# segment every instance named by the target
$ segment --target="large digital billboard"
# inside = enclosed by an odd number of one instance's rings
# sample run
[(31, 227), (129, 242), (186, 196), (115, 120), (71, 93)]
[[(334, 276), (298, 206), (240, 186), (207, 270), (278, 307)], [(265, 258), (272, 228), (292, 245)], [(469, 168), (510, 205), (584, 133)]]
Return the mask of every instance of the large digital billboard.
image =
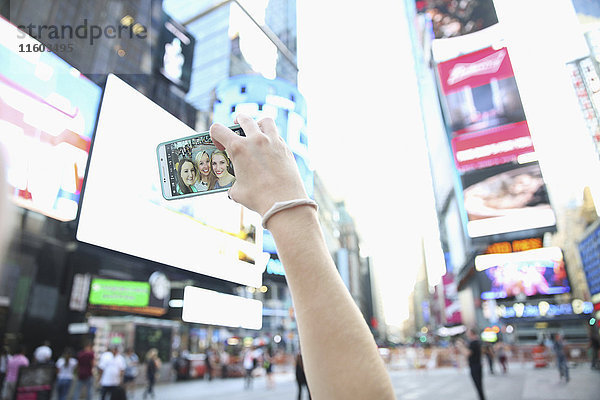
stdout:
[(485, 300), (510, 298), (522, 295), (528, 296), (551, 295), (566, 293), (570, 291), (570, 287), (561, 249), (557, 247), (544, 248), (519, 252), (502, 254), (489, 254), (477, 256), (475, 260), (475, 265), (480, 277), (481, 293), (481, 298)]
[(591, 226), (584, 237), (580, 242), (578, 246), (589, 290), (592, 296), (596, 295), (600, 293), (600, 223), (598, 222)]
[(462, 172), (468, 170), (496, 165), (517, 160), (519, 155), (530, 153), (534, 150), (507, 49), (503, 48), (496, 50), (490, 47), (440, 63), (438, 67), (440, 83), (446, 108), (446, 114), (451, 133), (451, 143), (457, 168)]
[(77, 239), (84, 242), (183, 269), (259, 288), (268, 256), (262, 252), (262, 232), (260, 216), (228, 199), (225, 192), (167, 201), (161, 194), (156, 148), (159, 143), (192, 135), (196, 132), (115, 76), (109, 75), (106, 85), (86, 179), (77, 232)]
[(62, 221), (69, 221), (76, 218), (81, 190), (101, 95), (101, 88), (86, 78), (77, 70), (49, 51), (20, 51), (20, 46), (42, 46), (39, 42), (20, 31), (0, 16), (0, 141), (7, 150), (8, 180), (14, 202), (20, 206)]
[[(546, 187), (536, 155), (507, 47), (489, 46), (439, 62), (437, 66), (441, 101), (455, 164), (459, 177), (464, 222), (469, 237), (476, 238), (541, 228), (552, 229), (556, 224), (556, 217), (551, 207)], [(436, 41), (438, 49), (444, 47), (443, 53), (450, 54), (452, 49), (457, 50), (459, 38)], [(481, 40), (492, 41), (493, 33)]]
[(551, 205), (538, 162), (522, 164), (514, 162), (467, 172), (461, 176), (463, 191), (464, 208), (467, 218), (467, 232), (472, 237), (478, 237), (507, 232), (512, 232), (543, 227), (550, 227), (556, 225), (556, 219)]

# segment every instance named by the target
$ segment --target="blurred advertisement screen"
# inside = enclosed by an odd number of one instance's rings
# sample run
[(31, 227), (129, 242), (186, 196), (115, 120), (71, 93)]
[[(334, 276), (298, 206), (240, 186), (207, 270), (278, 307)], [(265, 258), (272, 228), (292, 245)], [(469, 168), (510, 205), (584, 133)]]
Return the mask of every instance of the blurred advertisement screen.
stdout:
[(194, 131), (115, 76), (109, 75), (104, 94), (86, 180), (77, 233), (77, 240), (142, 258), (226, 280), (257, 287), (261, 285), (263, 272), (267, 259), (262, 252), (262, 231), (259, 215), (229, 200), (226, 192), (168, 201), (161, 194), (156, 148), (159, 143), (193, 135)]
[(415, 1), (417, 14), (426, 14), (431, 23), (435, 39), (454, 37), (475, 32), (490, 26), (498, 22), (498, 20), (492, 0), (463, 0), (459, 1), (451, 0), (419, 0)]
[(578, 248), (580, 253), (584, 271), (586, 276), (586, 280), (591, 294), (593, 296), (600, 293), (600, 222), (597, 222), (591, 226), (581, 242), (579, 243)]
[(502, 165), (468, 172), (461, 176), (463, 191), (464, 206), (467, 216), (467, 230), (470, 237), (477, 237), (509, 232), (553, 226), (557, 222), (550, 204), (545, 184), (542, 177), (538, 162), (532, 162), (527, 164), (510, 163)]
[[(80, 194), (102, 89), (81, 75), (77, 70), (49, 51), (28, 52), (19, 50), (19, 46), (40, 46), (39, 42), (21, 32), (14, 26), (0, 17), (0, 98), (0, 142), (5, 146), (8, 166), (7, 176), (14, 202), (20, 206), (62, 221), (74, 220), (77, 214)], [(17, 42), (17, 37), (26, 37)]]
[(475, 258), (476, 268), (480, 273), (481, 298), (485, 300), (496, 299), (502, 299), (522, 295), (530, 296), (568, 293), (570, 289), (561, 248), (553, 247), (534, 250), (514, 253), (482, 255)]
[(447, 122), (450, 127), (450, 138), (456, 165), (460, 172), (516, 161), (519, 155), (530, 153), (534, 150), (511, 64), (506, 47), (495, 50), (491, 47), (438, 64), (439, 77), (445, 105)]

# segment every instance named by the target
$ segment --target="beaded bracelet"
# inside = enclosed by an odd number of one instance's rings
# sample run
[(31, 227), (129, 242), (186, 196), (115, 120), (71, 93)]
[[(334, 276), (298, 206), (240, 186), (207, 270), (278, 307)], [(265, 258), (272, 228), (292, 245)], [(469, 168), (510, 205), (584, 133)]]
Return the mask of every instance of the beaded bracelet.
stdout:
[(264, 229), (267, 229), (266, 225), (269, 219), (275, 214), (280, 211), (299, 206), (307, 205), (313, 207), (318, 212), (318, 204), (314, 201), (310, 199), (297, 199), (293, 200), (279, 202), (275, 202), (271, 208), (266, 212), (262, 218), (262, 225)]

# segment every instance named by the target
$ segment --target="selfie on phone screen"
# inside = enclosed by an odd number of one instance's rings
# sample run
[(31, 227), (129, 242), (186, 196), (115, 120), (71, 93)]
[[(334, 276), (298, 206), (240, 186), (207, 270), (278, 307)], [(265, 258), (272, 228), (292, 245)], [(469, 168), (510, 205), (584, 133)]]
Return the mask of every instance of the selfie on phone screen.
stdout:
[[(210, 134), (206, 132), (198, 135), (158, 145), (159, 161), (161, 165), (163, 194), (166, 199), (173, 199), (188, 195), (201, 194), (225, 190), (231, 187), (235, 181), (235, 173), (233, 165), (226, 151), (217, 149), (210, 138)], [(232, 127), (236, 134), (243, 135), (243, 131), (238, 127)]]

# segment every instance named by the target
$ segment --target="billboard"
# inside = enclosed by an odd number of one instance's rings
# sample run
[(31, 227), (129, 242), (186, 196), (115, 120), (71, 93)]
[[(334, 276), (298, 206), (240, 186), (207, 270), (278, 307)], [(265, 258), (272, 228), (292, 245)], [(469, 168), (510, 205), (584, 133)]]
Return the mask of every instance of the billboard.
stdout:
[(147, 282), (127, 281), (104, 279), (93, 279), (91, 285), (89, 296), (89, 305), (98, 305), (138, 307), (144, 307), (149, 305), (150, 295), (150, 284)]
[[(507, 48), (490, 46), (438, 63), (437, 67), (441, 101), (455, 165), (459, 173), (459, 192), (463, 201), (462, 205), (463, 219), (469, 237), (476, 238), (540, 228), (550, 229), (556, 225), (556, 217), (551, 207), (545, 183), (538, 162)], [(454, 39), (446, 39), (443, 44), (448, 49), (452, 48)]]
[(158, 143), (194, 135), (193, 130), (114, 75), (109, 75), (106, 85), (86, 181), (77, 230), (77, 240), (190, 271), (255, 287), (262, 286), (262, 274), (269, 256), (262, 253), (261, 216), (229, 200), (224, 192), (169, 201), (162, 198), (156, 151)]
[(586, 280), (591, 294), (593, 296), (600, 293), (600, 223), (598, 222), (591, 226), (587, 233), (578, 245), (578, 247), (581, 257), (584, 272), (586, 276)]
[(35, 211), (61, 221), (70, 221), (76, 219), (83, 180), (102, 91), (100, 87), (86, 78), (76, 69), (49, 51), (20, 51), (17, 45), (17, 37), (21, 37), (19, 46), (40, 46), (39, 42), (20, 31), (0, 16), (0, 97), (0, 141), (7, 150), (7, 176), (12, 199), (18, 206)]
[(490, 47), (437, 64), (446, 111), (447, 121), (450, 127), (450, 138), (456, 165), (460, 172), (516, 161), (519, 155), (530, 153), (534, 150), (507, 49), (501, 48), (496, 50)]
[(479, 275), (481, 288), (481, 298), (485, 300), (510, 298), (522, 295), (529, 296), (561, 294), (571, 292), (561, 249), (557, 247), (544, 248), (512, 253), (479, 255), (475, 259), (475, 265)]
[(186, 29), (186, 28), (174, 20), (163, 11), (161, 29), (154, 61), (155, 67), (161, 75), (186, 92), (190, 89), (192, 65), (194, 55), (195, 39)]
[(463, 191), (464, 208), (467, 218), (467, 231), (470, 237), (479, 237), (497, 234), (553, 226), (557, 223), (551, 205), (538, 162), (523, 164), (513, 162), (497, 166), (470, 171), (461, 175), (461, 180)]
[(431, 24), (435, 39), (454, 37), (475, 32), (490, 26), (498, 22), (498, 20), (492, 0), (473, 0), (451, 1), (421, 0), (416, 0), (416, 11), (420, 14), (425, 14), (431, 22)]

